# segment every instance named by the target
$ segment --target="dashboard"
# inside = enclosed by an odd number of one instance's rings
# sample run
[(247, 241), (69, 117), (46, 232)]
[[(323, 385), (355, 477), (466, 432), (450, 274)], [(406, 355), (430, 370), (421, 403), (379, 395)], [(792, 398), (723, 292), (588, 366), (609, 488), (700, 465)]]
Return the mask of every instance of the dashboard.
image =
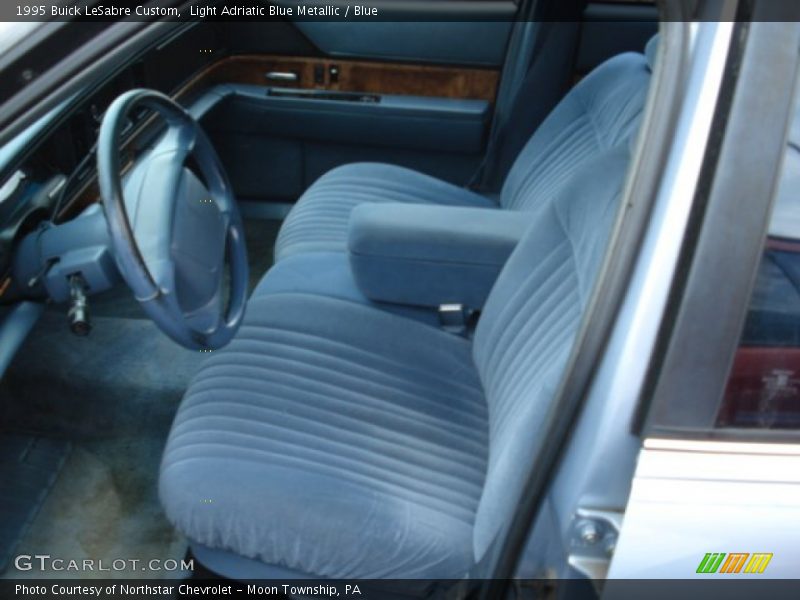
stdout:
[[(10, 270), (14, 247), (19, 240), (46, 220), (60, 222), (70, 219), (98, 199), (94, 150), (100, 125), (106, 109), (116, 97), (127, 90), (144, 87), (158, 90), (182, 100), (190, 98), (196, 75), (219, 57), (197, 53), (189, 51), (215, 34), (212, 26), (196, 25), (188, 29), (184, 27), (169, 39), (134, 60), (120, 72), (115, 73), (67, 101), (19, 136), (12, 144), (14, 151), (0, 160), (0, 303), (6, 304), (25, 298), (25, 285), (12, 285)], [(152, 142), (161, 128), (146, 109), (131, 115), (123, 133), (122, 148), (122, 165), (130, 165)]]
[[(42, 222), (64, 223), (98, 200), (94, 148), (102, 117), (110, 103), (123, 92), (136, 88), (149, 88), (165, 93), (194, 112), (220, 153), (238, 199), (290, 203), (308, 184), (339, 161), (384, 160), (423, 170), (454, 182), (473, 172), (481, 156), (500, 75), (496, 67), (369, 60), (324, 54), (288, 22), (220, 23), (205, 21), (178, 27), (154, 47), (133, 58), (119, 72), (111, 73), (59, 107), (43, 126), (35, 125), (10, 158), (6, 148), (0, 148), (0, 304), (25, 299), (27, 286), (11, 281), (9, 271), (14, 245)], [(128, 167), (156, 140), (159, 122), (145, 112), (132, 115), (123, 138), (121, 164)], [(261, 158), (267, 153), (275, 158), (266, 169)], [(266, 189), (271, 197), (259, 197)]]

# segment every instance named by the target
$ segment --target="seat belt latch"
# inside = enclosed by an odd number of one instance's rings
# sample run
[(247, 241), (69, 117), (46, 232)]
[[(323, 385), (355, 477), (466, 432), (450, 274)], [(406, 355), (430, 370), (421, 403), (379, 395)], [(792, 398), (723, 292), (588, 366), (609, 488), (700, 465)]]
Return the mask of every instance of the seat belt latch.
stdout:
[(459, 335), (464, 335), (467, 331), (469, 322), (470, 312), (463, 304), (453, 303), (441, 304), (438, 309), (439, 318), (441, 327), (446, 331)]

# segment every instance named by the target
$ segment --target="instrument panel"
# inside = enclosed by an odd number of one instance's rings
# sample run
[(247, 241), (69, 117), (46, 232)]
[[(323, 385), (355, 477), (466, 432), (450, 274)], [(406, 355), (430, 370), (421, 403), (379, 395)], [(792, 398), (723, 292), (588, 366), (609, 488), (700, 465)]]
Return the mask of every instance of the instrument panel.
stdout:
[[(154, 48), (119, 72), (114, 74), (73, 100), (43, 128), (41, 135), (34, 133), (8, 165), (2, 165), (6, 173), (0, 184), (0, 303), (19, 300), (6, 293), (10, 284), (9, 272), (12, 254), (16, 242), (46, 220), (62, 221), (70, 218), (98, 199), (94, 151), (98, 132), (106, 109), (118, 95), (133, 88), (148, 87), (174, 96), (188, 78), (214, 61), (218, 57), (189, 54), (190, 50), (209, 36), (209, 27), (194, 27), (161, 46)], [(123, 133), (122, 165), (130, 165), (139, 153), (147, 147), (160, 128), (147, 110), (133, 114)]]

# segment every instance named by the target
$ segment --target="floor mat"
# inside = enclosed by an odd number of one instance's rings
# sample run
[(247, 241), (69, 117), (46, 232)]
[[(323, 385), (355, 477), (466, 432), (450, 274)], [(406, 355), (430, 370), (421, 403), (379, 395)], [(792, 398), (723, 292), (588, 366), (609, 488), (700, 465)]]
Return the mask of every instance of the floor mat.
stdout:
[[(160, 458), (176, 410), (186, 388), (208, 355), (180, 348), (149, 321), (124, 285), (89, 301), (94, 323), (90, 336), (81, 339), (69, 333), (63, 305), (47, 309), (0, 383), (0, 436), (31, 434), (59, 447), (72, 447), (43, 504), (44, 492), (38, 496), (41, 506), (34, 519), (26, 518), (14, 554), (44, 554), (65, 559), (126, 560), (174, 559), (181, 563), (187, 545), (164, 518), (157, 496), (157, 481)], [(247, 248), (251, 263), (251, 290), (272, 263), (272, 249), (279, 222), (247, 220), (246, 225)], [(178, 571), (142, 571), (142, 566), (128, 562), (125, 569), (109, 572), (16, 571), (13, 566), (5, 570), (4, 577), (80, 576), (85, 577), (179, 577), (187, 575)]]
[(27, 435), (6, 434), (0, 436), (0, 487), (3, 491), (3, 500), (0, 504), (0, 573), (6, 569), (21, 538), (25, 534), (56, 480), (69, 453), (70, 446), (68, 442), (43, 439)]
[[(2, 382), (2, 428), (7, 432), (35, 432), (52, 440), (71, 443), (73, 448), (41, 509), (16, 548), (15, 554), (44, 554), (69, 559), (90, 558), (107, 562), (117, 559), (182, 559), (186, 546), (163, 516), (157, 496), (157, 477), (160, 458), (174, 413), (191, 378), (201, 367), (206, 355), (179, 348), (147, 320), (97, 317), (90, 337), (77, 339), (66, 331), (62, 314), (46, 312), (17, 356)], [(79, 576), (161, 577), (180, 573), (134, 572), (132, 566), (116, 572), (81, 572)], [(63, 576), (71, 573), (18, 572), (12, 566), (4, 576)]]
[(274, 251), (275, 241), (282, 222), (277, 220), (259, 219), (245, 219), (245, 238), (248, 254), (250, 273), (250, 284), (249, 291), (253, 290), (256, 285), (274, 262)]
[[(156, 478), (160, 456), (160, 447), (146, 439), (109, 441), (76, 445), (36, 519), (16, 547), (15, 554), (33, 555), (40, 554), (77, 561), (81, 565), (86, 558), (94, 561), (92, 570), (70, 571), (17, 571), (12, 565), (3, 576), (15, 578), (70, 577), (93, 578), (158, 578), (187, 576), (185, 572), (160, 570), (170, 559), (179, 564), (186, 552), (186, 542), (165, 520), (156, 497)], [(154, 559), (160, 562), (151, 564)]]

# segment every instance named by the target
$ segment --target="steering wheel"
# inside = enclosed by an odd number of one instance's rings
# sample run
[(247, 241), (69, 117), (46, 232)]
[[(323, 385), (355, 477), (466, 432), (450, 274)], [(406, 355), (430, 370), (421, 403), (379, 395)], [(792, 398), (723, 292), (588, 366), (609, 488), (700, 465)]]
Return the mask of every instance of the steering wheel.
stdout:
[[(149, 317), (173, 340), (189, 349), (216, 349), (229, 342), (241, 324), (246, 304), (248, 269), (242, 221), (229, 183), (216, 153), (200, 126), (183, 108), (161, 93), (145, 89), (136, 89), (120, 95), (106, 111), (100, 128), (97, 151), (98, 180), (113, 251), (122, 276)], [(143, 155), (123, 180), (120, 161), (121, 134), (130, 124), (129, 116), (145, 108), (155, 111), (166, 123), (166, 130), (152, 149)]]

